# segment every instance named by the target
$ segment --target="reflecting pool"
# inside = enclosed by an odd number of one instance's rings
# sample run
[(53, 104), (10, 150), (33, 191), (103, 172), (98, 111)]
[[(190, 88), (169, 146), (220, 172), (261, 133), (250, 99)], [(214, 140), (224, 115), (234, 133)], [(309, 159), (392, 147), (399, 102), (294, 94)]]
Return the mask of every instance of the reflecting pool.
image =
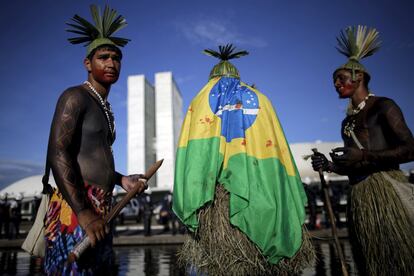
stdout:
[[(185, 271), (179, 268), (176, 264), (177, 259), (176, 253), (180, 246), (174, 245), (172, 246), (143, 246), (115, 247), (116, 257), (119, 275), (143, 275), (148, 276), (152, 275), (169, 276), (173, 276), (186, 275)], [(37, 258), (31, 258), (26, 252), (19, 250), (2, 250), (0, 253), (0, 275), (42, 275), (41, 270), (41, 260)], [(312, 267), (307, 268), (302, 274), (303, 276), (312, 275), (341, 275), (341, 268), (333, 245), (327, 241), (316, 241), (314, 244), (317, 254), (318, 261), (314, 263)], [(341, 245), (343, 249), (348, 269), (350, 275), (356, 275), (355, 267), (349, 242), (346, 240), (341, 240)]]

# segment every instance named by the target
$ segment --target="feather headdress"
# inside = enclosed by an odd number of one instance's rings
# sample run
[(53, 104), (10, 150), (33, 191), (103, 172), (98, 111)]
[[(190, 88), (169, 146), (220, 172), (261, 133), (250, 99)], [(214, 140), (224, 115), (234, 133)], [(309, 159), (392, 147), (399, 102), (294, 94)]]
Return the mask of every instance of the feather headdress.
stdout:
[(71, 44), (79, 44), (84, 43), (87, 48), (87, 55), (89, 55), (93, 50), (99, 46), (106, 44), (122, 47), (127, 44), (130, 40), (125, 38), (116, 37), (110, 36), (114, 33), (125, 27), (127, 24), (125, 18), (120, 15), (117, 16), (116, 10), (110, 8), (106, 4), (102, 17), (99, 9), (96, 5), (91, 5), (90, 8), (93, 20), (95, 24), (93, 24), (76, 14), (70, 19), (75, 23), (65, 23), (74, 29), (68, 29), (65, 31), (81, 35), (81, 36), (68, 39)]
[(337, 39), (338, 45), (337, 50), (344, 55), (349, 58), (348, 62), (335, 70), (346, 69), (352, 70), (353, 79), (355, 79), (355, 71), (361, 71), (366, 73), (369, 75), (366, 69), (359, 61), (364, 58), (372, 55), (379, 50), (380, 46), (379, 36), (379, 32), (374, 28), (369, 28), (365, 26), (358, 25), (357, 27), (349, 27), (341, 31), (340, 35)]
[(236, 67), (227, 60), (241, 57), (250, 54), (246, 51), (241, 51), (235, 52), (235, 48), (232, 44), (228, 44), (224, 46), (219, 46), (219, 52), (210, 49), (206, 49), (202, 52), (207, 55), (215, 57), (221, 60), (218, 64), (215, 65), (210, 73), (209, 79), (220, 76), (225, 76), (229, 77), (240, 78), (239, 73)]

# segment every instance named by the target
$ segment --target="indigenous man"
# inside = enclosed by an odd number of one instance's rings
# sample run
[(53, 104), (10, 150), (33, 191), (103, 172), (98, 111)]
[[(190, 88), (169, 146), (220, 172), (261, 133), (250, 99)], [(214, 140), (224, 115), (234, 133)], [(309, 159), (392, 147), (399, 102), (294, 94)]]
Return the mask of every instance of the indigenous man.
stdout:
[(312, 260), (313, 252), (306, 232), (302, 229), (305, 219), (305, 211), (306, 197), (301, 180), (279, 121), (269, 100), (256, 89), (241, 82), (238, 71), (228, 60), (249, 54), (245, 51), (234, 52), (233, 45), (219, 46), (220, 52), (205, 50), (206, 54), (219, 58), (220, 62), (211, 71), (209, 81), (191, 103), (182, 127), (176, 159), (175, 181), (173, 195), (173, 210), (179, 218), (195, 235), (186, 241), (180, 254), (182, 262), (193, 265), (198, 272), (205, 272), (209, 275), (289, 275), (296, 274)]
[(370, 75), (359, 60), (374, 53), (379, 48), (378, 33), (375, 29), (368, 29), (362, 26), (348, 28), (340, 34), (338, 50), (349, 57), (349, 61), (334, 71), (333, 76), (334, 86), (340, 98), (350, 98), (347, 115), (342, 124), (342, 136), (345, 147), (333, 149), (331, 154), (332, 162), (320, 153), (312, 156), (312, 163), (314, 170), (322, 170), (348, 176), (351, 187), (348, 202), (348, 220), (350, 236), (355, 260), (359, 271), (361, 275), (414, 275), (413, 250), (414, 246), (413, 223), (413, 203), (414, 197), (412, 184), (407, 183), (407, 179), (399, 168), (399, 164), (414, 160), (414, 138), (406, 124), (402, 112), (395, 102), (388, 98), (375, 96), (369, 90), (368, 86)]
[[(96, 27), (76, 14), (72, 20), (77, 24), (67, 23), (75, 29), (68, 31), (84, 35), (84, 37), (68, 39), (73, 44), (88, 42), (87, 56), (84, 60), (84, 65), (88, 73), (88, 77), (84, 84), (69, 88), (62, 93), (57, 104), (51, 127), (48, 150), (48, 160), (58, 188), (52, 195), (46, 219), (46, 249), (44, 269), (47, 274), (97, 274), (111, 274), (112, 256), (112, 236), (103, 218), (109, 212), (114, 185), (118, 184), (128, 191), (136, 185), (141, 185), (141, 191), (145, 190), (145, 185), (138, 181), (142, 175), (125, 176), (115, 171), (111, 146), (115, 139), (115, 128), (114, 117), (107, 99), (112, 84), (118, 80), (121, 67), (122, 52), (117, 46), (123, 46), (130, 40), (110, 36), (115, 32), (126, 25), (125, 19), (121, 16), (116, 17), (116, 11), (106, 7), (102, 18), (98, 8), (92, 5), (91, 10)], [(78, 261), (70, 264), (66, 263), (69, 251), (86, 235), (90, 238), (93, 248), (87, 250)]]

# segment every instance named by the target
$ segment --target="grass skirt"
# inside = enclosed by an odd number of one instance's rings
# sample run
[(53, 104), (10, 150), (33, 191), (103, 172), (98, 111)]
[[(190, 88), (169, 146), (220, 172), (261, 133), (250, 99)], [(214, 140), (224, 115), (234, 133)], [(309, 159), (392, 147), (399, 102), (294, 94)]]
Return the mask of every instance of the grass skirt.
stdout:
[[(356, 185), (352, 186), (349, 203), (350, 202), (348, 214), (350, 236), (354, 254), (354, 258), (357, 264), (360, 274), (365, 275), (414, 275), (414, 235), (412, 225), (407, 211), (392, 185), (386, 178), (382, 172), (373, 174)], [(402, 171), (392, 171), (387, 173), (392, 179), (408, 182)]]
[(249, 240), (247, 236), (238, 229), (229, 223), (229, 195), (222, 185), (217, 185), (216, 188), (214, 202), (199, 212), (199, 227), (197, 233), (187, 237), (185, 242), (179, 253), (179, 262), (181, 266), (185, 266), (192, 265), (195, 270), (199, 273), (205, 273), (209, 275), (292, 275), (299, 274), (303, 268), (311, 264), (315, 255), (308, 233), (304, 228), (303, 233), (303, 242), (301, 247), (295, 256), (290, 259), (282, 259), (277, 265), (269, 263), (261, 253), (259, 248)]

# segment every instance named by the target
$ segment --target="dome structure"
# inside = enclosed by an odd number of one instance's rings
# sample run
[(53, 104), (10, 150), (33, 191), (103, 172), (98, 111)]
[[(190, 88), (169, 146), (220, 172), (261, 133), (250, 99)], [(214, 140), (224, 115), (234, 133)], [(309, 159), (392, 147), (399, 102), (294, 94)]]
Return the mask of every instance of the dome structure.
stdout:
[[(0, 194), (7, 194), (9, 198), (15, 198), (19, 196), (28, 197), (33, 197), (41, 194), (43, 188), (42, 179), (43, 175), (35, 175), (28, 177), (24, 178), (12, 183), (0, 191)], [(52, 175), (50, 175), (49, 182), (53, 187), (56, 187), (56, 184), (54, 180)]]

